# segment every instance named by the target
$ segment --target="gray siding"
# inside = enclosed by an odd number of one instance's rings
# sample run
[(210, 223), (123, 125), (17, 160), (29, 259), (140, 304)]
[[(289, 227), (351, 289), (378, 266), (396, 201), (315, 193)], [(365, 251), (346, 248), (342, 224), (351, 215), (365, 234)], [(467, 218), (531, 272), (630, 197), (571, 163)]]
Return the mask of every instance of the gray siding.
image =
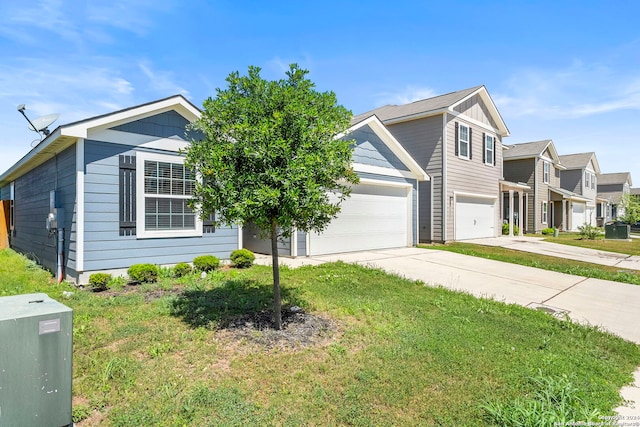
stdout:
[(116, 126), (111, 129), (120, 131), (164, 138), (177, 137), (184, 139), (186, 126), (189, 124), (188, 120), (175, 111), (168, 111), (153, 116)]
[[(499, 193), (499, 181), (502, 177), (502, 150), (501, 137), (493, 134), (496, 138), (496, 165), (488, 165), (483, 162), (483, 146), (482, 135), (485, 130), (463, 120), (459, 117), (448, 116), (447, 125), (447, 170), (446, 174), (447, 186), (445, 200), (453, 200), (454, 192), (461, 192), (487, 196), (498, 197)], [(470, 127), (471, 131), (471, 159), (464, 159), (455, 155), (455, 122), (462, 123)], [(452, 207), (447, 213), (447, 229), (445, 240), (454, 240), (454, 218)], [(494, 230), (502, 230), (499, 226), (499, 209), (496, 209)]]
[(223, 227), (199, 237), (138, 239), (134, 236), (119, 236), (119, 167), (118, 154), (135, 155), (133, 147), (88, 140), (85, 143), (85, 198), (84, 271), (121, 269), (137, 263), (170, 264), (192, 261), (197, 255), (210, 254), (223, 258), (228, 258), (231, 251), (238, 248), (238, 231), (236, 227)]
[[(419, 241), (430, 242), (432, 233), (434, 241), (443, 241), (443, 183), (442, 179), (443, 155), (443, 137), (442, 116), (434, 116), (419, 120), (388, 125), (388, 129), (431, 178), (430, 183), (420, 183), (419, 210)], [(433, 199), (433, 206), (430, 205)], [(433, 208), (433, 215), (430, 214)]]
[(72, 225), (75, 218), (74, 204), (76, 197), (75, 174), (75, 145), (15, 180), (15, 191), (14, 212), (15, 234), (11, 239), (11, 247), (17, 251), (37, 260), (42, 266), (55, 273), (57, 260), (55, 236), (47, 231), (45, 227), (45, 220), (50, 210), (50, 191), (55, 190), (57, 201), (56, 205), (65, 209), (64, 223), (65, 245), (64, 257), (68, 269), (75, 269), (75, 242), (72, 238)]
[(404, 164), (388, 147), (369, 126), (364, 126), (346, 136), (347, 139), (354, 139), (356, 142), (353, 153), (353, 162), (376, 166), (401, 170), (408, 170)]

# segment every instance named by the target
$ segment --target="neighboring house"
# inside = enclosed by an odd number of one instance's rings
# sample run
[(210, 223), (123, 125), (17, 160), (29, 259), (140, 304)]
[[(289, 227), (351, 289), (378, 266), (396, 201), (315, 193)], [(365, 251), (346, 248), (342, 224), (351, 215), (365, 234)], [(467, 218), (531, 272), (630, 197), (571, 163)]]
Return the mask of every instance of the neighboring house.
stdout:
[[(132, 264), (147, 263), (166, 265), (192, 261), (197, 255), (210, 254), (227, 259), (231, 251), (242, 246), (239, 227), (214, 228), (209, 222), (204, 222), (187, 207), (195, 177), (183, 167), (183, 157), (178, 151), (187, 146), (185, 132), (187, 124), (200, 116), (200, 110), (180, 95), (60, 126), (48, 135), (24, 157), (0, 176), (0, 186), (3, 203), (10, 205), (10, 247), (33, 258), (57, 274), (59, 280), (66, 279), (79, 283), (86, 283), (91, 273), (104, 271), (121, 274)], [(53, 212), (58, 217), (48, 217)]]
[(525, 191), (524, 218), (524, 228), (527, 233), (539, 233), (542, 229), (554, 227), (564, 229), (568, 217), (562, 214), (566, 209), (566, 204), (573, 201), (585, 203), (585, 199), (576, 194), (560, 188), (560, 180), (561, 172), (564, 168), (560, 163), (560, 158), (552, 140), (544, 140), (503, 146), (504, 178), (510, 181), (524, 183), (530, 188)]
[(598, 175), (597, 182), (597, 197), (607, 203), (598, 203), (597, 216), (602, 224), (616, 219), (620, 216), (624, 215), (624, 211), (619, 205), (624, 194), (630, 194), (632, 182), (630, 172), (622, 172), (620, 173), (607, 173)]
[(568, 224), (567, 230), (573, 231), (577, 231), (579, 227), (586, 223), (595, 226), (597, 225), (597, 177), (600, 173), (599, 165), (595, 153), (591, 152), (560, 156), (560, 163), (565, 169), (561, 170), (560, 177), (560, 184), (562, 188), (572, 193), (578, 194), (584, 198), (584, 201), (572, 200), (568, 203), (566, 212)]
[[(426, 173), (389, 132), (376, 116), (370, 116), (353, 123), (345, 135), (337, 136), (355, 141), (353, 156), (353, 167), (360, 178), (360, 183), (354, 186), (350, 197), (342, 202), (340, 213), (321, 234), (314, 233), (294, 232), (293, 238), (278, 240), (278, 254), (286, 256), (305, 256), (412, 246), (418, 243), (418, 184), (429, 179)], [(255, 252), (271, 254), (270, 240), (260, 238), (259, 231), (250, 226), (243, 228), (243, 239), (245, 247)]]
[(431, 181), (422, 181), (419, 185), (419, 241), (448, 241), (497, 236), (501, 234), (500, 193), (508, 183), (502, 183), (502, 138), (509, 136), (509, 131), (484, 85), (471, 88), (403, 105), (387, 105), (357, 116), (356, 120), (375, 114), (430, 177)]

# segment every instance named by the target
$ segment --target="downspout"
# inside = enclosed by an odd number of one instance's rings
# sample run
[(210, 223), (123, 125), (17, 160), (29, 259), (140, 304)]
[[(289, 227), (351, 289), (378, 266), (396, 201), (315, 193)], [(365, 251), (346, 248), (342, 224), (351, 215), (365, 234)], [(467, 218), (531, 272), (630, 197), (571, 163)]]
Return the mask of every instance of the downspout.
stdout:
[[(442, 208), (442, 223), (441, 227), (442, 235), (442, 241), (445, 242), (447, 241), (448, 203), (447, 185), (447, 151), (448, 147), (447, 140), (447, 114), (446, 111), (443, 115), (443, 126), (442, 157), (442, 173), (441, 180), (442, 194), (441, 198)], [(453, 142), (457, 144), (457, 141)]]

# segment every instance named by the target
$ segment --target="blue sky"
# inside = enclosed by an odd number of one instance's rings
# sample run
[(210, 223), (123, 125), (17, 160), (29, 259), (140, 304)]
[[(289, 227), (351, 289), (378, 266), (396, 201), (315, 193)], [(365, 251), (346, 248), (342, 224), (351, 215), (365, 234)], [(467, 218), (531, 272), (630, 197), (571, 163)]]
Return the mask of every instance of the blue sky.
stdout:
[(639, 1), (566, 1), (348, 1), (297, 2), (291, 1), (118, 0), (100, 1), (33, 0), (25, 2), (7, 0), (0, 3), (0, 121), (2, 152), (0, 174), (28, 152), (37, 134), (29, 130), (16, 105), (25, 103), (30, 118), (60, 112), (58, 125), (180, 93), (198, 106), (219, 87), (224, 87), (226, 75), (235, 70), (245, 73), (249, 65), (260, 66), (264, 78), (279, 79), (293, 61), (310, 71), (308, 76), (321, 91), (334, 90), (341, 104), (358, 114), (388, 103), (403, 103), (484, 84), (491, 94), (511, 133), (508, 144), (552, 138), (560, 155), (595, 151), (603, 173), (631, 171), (635, 186), (640, 188), (640, 51)]

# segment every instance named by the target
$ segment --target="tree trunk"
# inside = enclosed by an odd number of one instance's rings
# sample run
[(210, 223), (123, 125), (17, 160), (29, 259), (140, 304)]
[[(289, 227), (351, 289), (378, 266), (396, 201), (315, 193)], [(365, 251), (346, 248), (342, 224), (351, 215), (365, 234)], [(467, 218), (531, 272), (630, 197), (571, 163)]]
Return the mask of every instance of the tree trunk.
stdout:
[(278, 235), (277, 230), (277, 225), (276, 221), (272, 221), (271, 230), (272, 261), (273, 277), (274, 301), (274, 323), (275, 329), (280, 330), (282, 326), (281, 313), (281, 297), (280, 286), (279, 267), (278, 256), (277, 239)]

